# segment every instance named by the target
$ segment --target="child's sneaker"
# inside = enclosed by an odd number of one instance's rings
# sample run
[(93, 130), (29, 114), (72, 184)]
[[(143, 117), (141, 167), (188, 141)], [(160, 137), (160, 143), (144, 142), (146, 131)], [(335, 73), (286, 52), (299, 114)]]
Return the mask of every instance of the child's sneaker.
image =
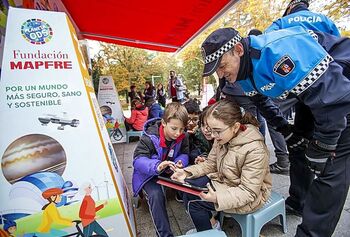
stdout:
[(220, 222), (219, 221), (215, 221), (217, 222), (211, 227), (214, 229), (216, 229), (220, 231), (222, 230), (221, 227)]
[[(220, 222), (218, 221), (211, 227), (214, 229), (216, 229), (220, 231), (222, 230), (221, 227)], [(186, 232), (186, 235), (188, 235), (196, 233), (198, 231), (194, 228)]]
[(197, 232), (196, 228), (192, 228), (194, 229), (190, 229), (190, 230), (186, 232), (186, 235), (190, 235), (193, 234)]

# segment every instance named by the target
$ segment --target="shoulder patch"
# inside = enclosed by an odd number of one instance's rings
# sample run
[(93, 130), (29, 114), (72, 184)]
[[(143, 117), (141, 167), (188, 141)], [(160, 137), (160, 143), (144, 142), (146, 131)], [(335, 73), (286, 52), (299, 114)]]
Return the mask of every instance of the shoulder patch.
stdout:
[(294, 62), (292, 60), (288, 55), (284, 55), (281, 59), (278, 60), (274, 66), (273, 71), (277, 74), (284, 77), (288, 75), (294, 70), (295, 66)]

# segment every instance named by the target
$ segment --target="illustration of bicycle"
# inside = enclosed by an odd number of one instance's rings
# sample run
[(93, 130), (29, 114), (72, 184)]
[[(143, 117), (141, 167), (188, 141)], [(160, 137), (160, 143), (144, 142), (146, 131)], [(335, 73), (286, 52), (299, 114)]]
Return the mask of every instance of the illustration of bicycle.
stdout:
[[(76, 232), (65, 235), (60, 236), (63, 237), (74, 237), (72, 236), (77, 237), (106, 237), (103, 235), (96, 234), (89, 236), (85, 236), (82, 230), (79, 225), (82, 222), (79, 220), (74, 220), (75, 226), (77, 231)], [(35, 232), (35, 234), (28, 234), (30, 235), (26, 234), (23, 236), (27, 237), (39, 237), (42, 235), (38, 233), (38, 236)], [(46, 233), (45, 237), (47, 235)]]
[[(61, 235), (61, 237), (69, 237), (73, 236), (78, 237), (85, 237), (82, 230), (79, 225), (82, 222), (79, 220), (74, 220), (71, 222), (75, 223), (76, 230), (77, 230), (76, 232), (65, 235)], [(47, 236), (48, 234), (37, 233), (33, 233), (31, 234), (25, 234), (24, 237), (36, 237)], [(64, 231), (57, 230), (55, 231), (57, 232), (58, 231), (62, 233), (59, 233), (60, 234), (62, 234), (63, 231), (64, 234)], [(55, 236), (57, 234), (59, 234), (55, 232)], [(95, 235), (94, 237), (96, 237)]]
[(77, 230), (78, 231), (67, 235), (61, 236), (64, 237), (68, 237), (72, 236), (79, 237), (79, 236), (81, 237), (85, 237), (82, 230), (81, 229), (79, 225), (82, 222), (79, 220), (75, 220), (73, 221), (75, 224), (75, 226)]

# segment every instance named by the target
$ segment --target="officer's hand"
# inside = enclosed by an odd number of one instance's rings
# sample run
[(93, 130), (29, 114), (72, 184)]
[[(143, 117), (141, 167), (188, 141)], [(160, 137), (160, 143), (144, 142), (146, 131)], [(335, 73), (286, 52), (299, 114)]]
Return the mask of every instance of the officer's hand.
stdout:
[(314, 140), (309, 143), (309, 144), (306, 150), (305, 157), (306, 155), (307, 162), (310, 169), (313, 172), (317, 175), (322, 175), (326, 165), (327, 160), (329, 159), (333, 159), (335, 158), (335, 154), (334, 150), (328, 150), (323, 147), (318, 146), (318, 141)]
[(307, 139), (300, 135), (294, 132), (294, 126), (290, 124), (287, 125), (281, 128), (277, 129), (277, 131), (281, 132), (285, 139), (287, 146), (288, 150), (291, 151), (296, 152), (305, 150), (309, 142)]

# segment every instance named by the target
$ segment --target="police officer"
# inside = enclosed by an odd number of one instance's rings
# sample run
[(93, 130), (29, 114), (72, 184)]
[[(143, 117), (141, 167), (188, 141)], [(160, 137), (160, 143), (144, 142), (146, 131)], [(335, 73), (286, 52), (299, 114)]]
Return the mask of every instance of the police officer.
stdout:
[[(323, 14), (309, 11), (309, 0), (292, 0), (288, 5), (282, 18), (275, 21), (267, 28), (265, 32), (269, 32), (296, 26), (302, 26), (308, 29), (328, 33), (336, 37), (340, 37), (340, 33), (333, 21)], [(287, 141), (291, 165), (290, 168), (290, 180), (291, 184), (289, 190), (290, 195), (286, 200), (286, 208), (287, 212), (299, 215), (301, 214), (307, 193), (313, 179), (313, 174), (304, 166), (305, 154), (304, 143), (299, 143), (299, 145), (292, 140)], [(312, 137), (312, 127), (308, 124), (313, 124), (313, 117), (308, 107), (305, 106), (301, 103), (297, 103), (295, 106), (296, 113), (293, 130), (302, 136), (308, 138)], [(338, 60), (345, 53), (345, 57), (349, 55), (347, 52), (337, 52), (335, 53), (328, 49), (326, 49), (343, 68), (345, 68), (342, 60)], [(287, 101), (281, 104), (280, 109), (284, 110), (288, 109), (290, 99), (284, 101)]]
[[(292, 27), (287, 29), (272, 32), (258, 36), (241, 37), (237, 31), (232, 28), (225, 28), (214, 31), (202, 44), (202, 51), (205, 64), (203, 76), (208, 76), (216, 72), (220, 78), (225, 77), (230, 83), (239, 82), (246, 94), (256, 101), (262, 95), (274, 98), (285, 99), (289, 97), (295, 97), (310, 110), (313, 119), (310, 140), (306, 149), (304, 163), (305, 169), (317, 175), (316, 179), (304, 180), (310, 184), (302, 211), (303, 222), (298, 226), (296, 236), (331, 236), (339, 219), (349, 188), (350, 161), (348, 159), (350, 152), (350, 79), (343, 75), (343, 67), (334, 61), (324, 48), (341, 48), (350, 40), (337, 38), (324, 33), (316, 32), (309, 32), (302, 27)], [(305, 139), (299, 134), (292, 130), (286, 121), (276, 121), (269, 121), (281, 130), (290, 142), (305, 148)], [(257, 104), (259, 109), (268, 121), (274, 111), (269, 111)], [(350, 59), (349, 50), (346, 59)], [(344, 47), (342, 51), (349, 49)]]
[(325, 32), (331, 34), (335, 36), (340, 37), (340, 33), (333, 21), (326, 16), (320, 13), (313, 12), (308, 10), (309, 4), (309, 0), (292, 0), (288, 5), (282, 18), (275, 21), (265, 30), (265, 33), (270, 32), (276, 30), (283, 29), (295, 26), (299, 26), (301, 25), (308, 29), (315, 31)]
[[(269, 165), (271, 173), (289, 175), (289, 165), (290, 167), (289, 156), (285, 140), (282, 134), (277, 131), (269, 122), (267, 125), (272, 143), (274, 147), (274, 150), (277, 161)], [(279, 108), (286, 119), (288, 115), (292, 113), (292, 108), (297, 101), (296, 99), (291, 99), (287, 100), (275, 100), (271, 101)], [(259, 35), (263, 33), (256, 29), (252, 29), (247, 35)]]

